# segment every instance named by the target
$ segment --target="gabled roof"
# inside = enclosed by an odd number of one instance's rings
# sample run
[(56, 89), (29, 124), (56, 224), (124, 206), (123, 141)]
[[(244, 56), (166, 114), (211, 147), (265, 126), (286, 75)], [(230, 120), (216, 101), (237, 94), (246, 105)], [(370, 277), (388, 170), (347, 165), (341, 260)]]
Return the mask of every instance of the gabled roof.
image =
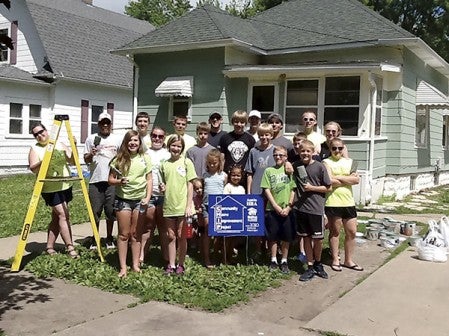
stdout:
[(133, 65), (125, 58), (110, 54), (111, 50), (154, 29), (148, 22), (136, 19), (83, 3), (81, 0), (26, 0), (32, 18), (36, 27), (44, 48), (48, 62), (47, 70), (49, 69), (58, 77), (122, 87), (132, 87)]
[(14, 66), (8, 65), (9, 64), (5, 64), (0, 66), (0, 79), (7, 80), (15, 82), (24, 82), (29, 84), (42, 85), (48, 85), (48, 84), (42, 81), (35, 78), (34, 78), (32, 74), (26, 71), (20, 69)]
[(148, 52), (149, 49), (178, 45), (189, 45), (209, 43), (213, 42), (217, 45), (236, 44), (247, 46), (263, 54), (275, 54), (284, 52), (288, 49), (314, 48), (362, 43), (367, 44), (374, 43), (383, 39), (399, 39), (416, 38), (411, 34), (362, 4), (356, 0), (290, 0), (270, 9), (252, 18), (244, 19), (239, 18), (211, 5), (206, 5), (196, 9), (158, 29), (118, 49), (117, 51)]

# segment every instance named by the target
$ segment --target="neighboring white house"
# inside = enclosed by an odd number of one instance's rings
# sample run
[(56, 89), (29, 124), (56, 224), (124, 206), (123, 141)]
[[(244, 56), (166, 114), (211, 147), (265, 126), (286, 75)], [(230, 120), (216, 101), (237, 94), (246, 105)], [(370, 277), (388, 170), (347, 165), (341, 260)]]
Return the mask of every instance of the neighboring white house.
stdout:
[(29, 128), (37, 120), (48, 126), (52, 125), (55, 114), (69, 114), (72, 131), (78, 140), (81, 154), (85, 138), (96, 130), (96, 124), (99, 113), (107, 110), (113, 117), (114, 129), (119, 133), (133, 126), (133, 64), (125, 57), (112, 55), (109, 51), (141, 36), (154, 29), (148, 22), (139, 20), (90, 5), (88, 0), (13, 0), (9, 10), (0, 3), (0, 34), (5, 34), (11, 37), (15, 47), (14, 51), (2, 47), (0, 54), (0, 174), (25, 171), (28, 165), (27, 158), (29, 147), (34, 141)]

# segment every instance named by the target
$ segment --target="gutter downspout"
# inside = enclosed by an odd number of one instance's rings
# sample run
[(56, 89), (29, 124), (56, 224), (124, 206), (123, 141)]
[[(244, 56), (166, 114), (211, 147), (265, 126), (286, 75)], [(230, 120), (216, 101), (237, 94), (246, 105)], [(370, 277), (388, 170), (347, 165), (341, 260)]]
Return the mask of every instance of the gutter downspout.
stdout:
[(373, 187), (372, 182), (373, 182), (374, 160), (374, 151), (375, 141), (374, 137), (375, 133), (375, 115), (376, 111), (375, 104), (376, 100), (375, 96), (377, 88), (374, 78), (374, 76), (370, 71), (368, 78), (370, 85), (370, 110), (369, 127), (369, 157), (368, 168), (366, 193), (365, 198), (365, 204), (370, 204), (372, 199), (372, 191)]
[(138, 102), (137, 93), (138, 95), (138, 87), (139, 77), (140, 75), (139, 68), (134, 59), (133, 55), (127, 54), (126, 57), (128, 60), (133, 66), (133, 100), (132, 107), (133, 111), (131, 123), (131, 128), (133, 128), (135, 117), (137, 116)]

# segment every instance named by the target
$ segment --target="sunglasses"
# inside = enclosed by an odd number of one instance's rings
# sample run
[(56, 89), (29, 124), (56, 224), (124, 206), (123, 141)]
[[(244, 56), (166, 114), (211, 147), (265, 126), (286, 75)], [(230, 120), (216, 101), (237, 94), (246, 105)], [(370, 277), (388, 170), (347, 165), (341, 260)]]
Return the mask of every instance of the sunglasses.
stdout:
[(303, 118), (303, 121), (308, 122), (312, 122), (316, 120), (313, 118)]
[(345, 148), (343, 146), (339, 147), (341, 146), (337, 147), (332, 147), (332, 150), (334, 151), (338, 150), (341, 151)]
[(287, 155), (284, 154), (273, 154), (273, 157), (283, 157)]
[(337, 130), (325, 130), (326, 133), (330, 133), (335, 134), (337, 133)]
[(36, 137), (43, 134), (45, 130), (46, 129), (43, 129), (35, 133), (33, 133), (33, 136)]
[(153, 138), (162, 139), (164, 138), (164, 135), (155, 134), (151, 134), (152, 139)]

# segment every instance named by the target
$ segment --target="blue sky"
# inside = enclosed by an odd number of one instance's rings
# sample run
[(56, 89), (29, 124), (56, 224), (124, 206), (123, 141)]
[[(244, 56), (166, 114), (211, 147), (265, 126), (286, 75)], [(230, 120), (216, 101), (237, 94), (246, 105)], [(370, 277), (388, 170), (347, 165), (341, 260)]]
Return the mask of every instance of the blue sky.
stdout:
[[(108, 9), (116, 12), (123, 13), (125, 5), (128, 4), (129, 0), (93, 0), (93, 4), (96, 6)], [(195, 6), (197, 2), (196, 0), (189, 0), (193, 7), (194, 6)], [(221, 3), (225, 4), (230, 2), (230, 0), (220, 0)]]

